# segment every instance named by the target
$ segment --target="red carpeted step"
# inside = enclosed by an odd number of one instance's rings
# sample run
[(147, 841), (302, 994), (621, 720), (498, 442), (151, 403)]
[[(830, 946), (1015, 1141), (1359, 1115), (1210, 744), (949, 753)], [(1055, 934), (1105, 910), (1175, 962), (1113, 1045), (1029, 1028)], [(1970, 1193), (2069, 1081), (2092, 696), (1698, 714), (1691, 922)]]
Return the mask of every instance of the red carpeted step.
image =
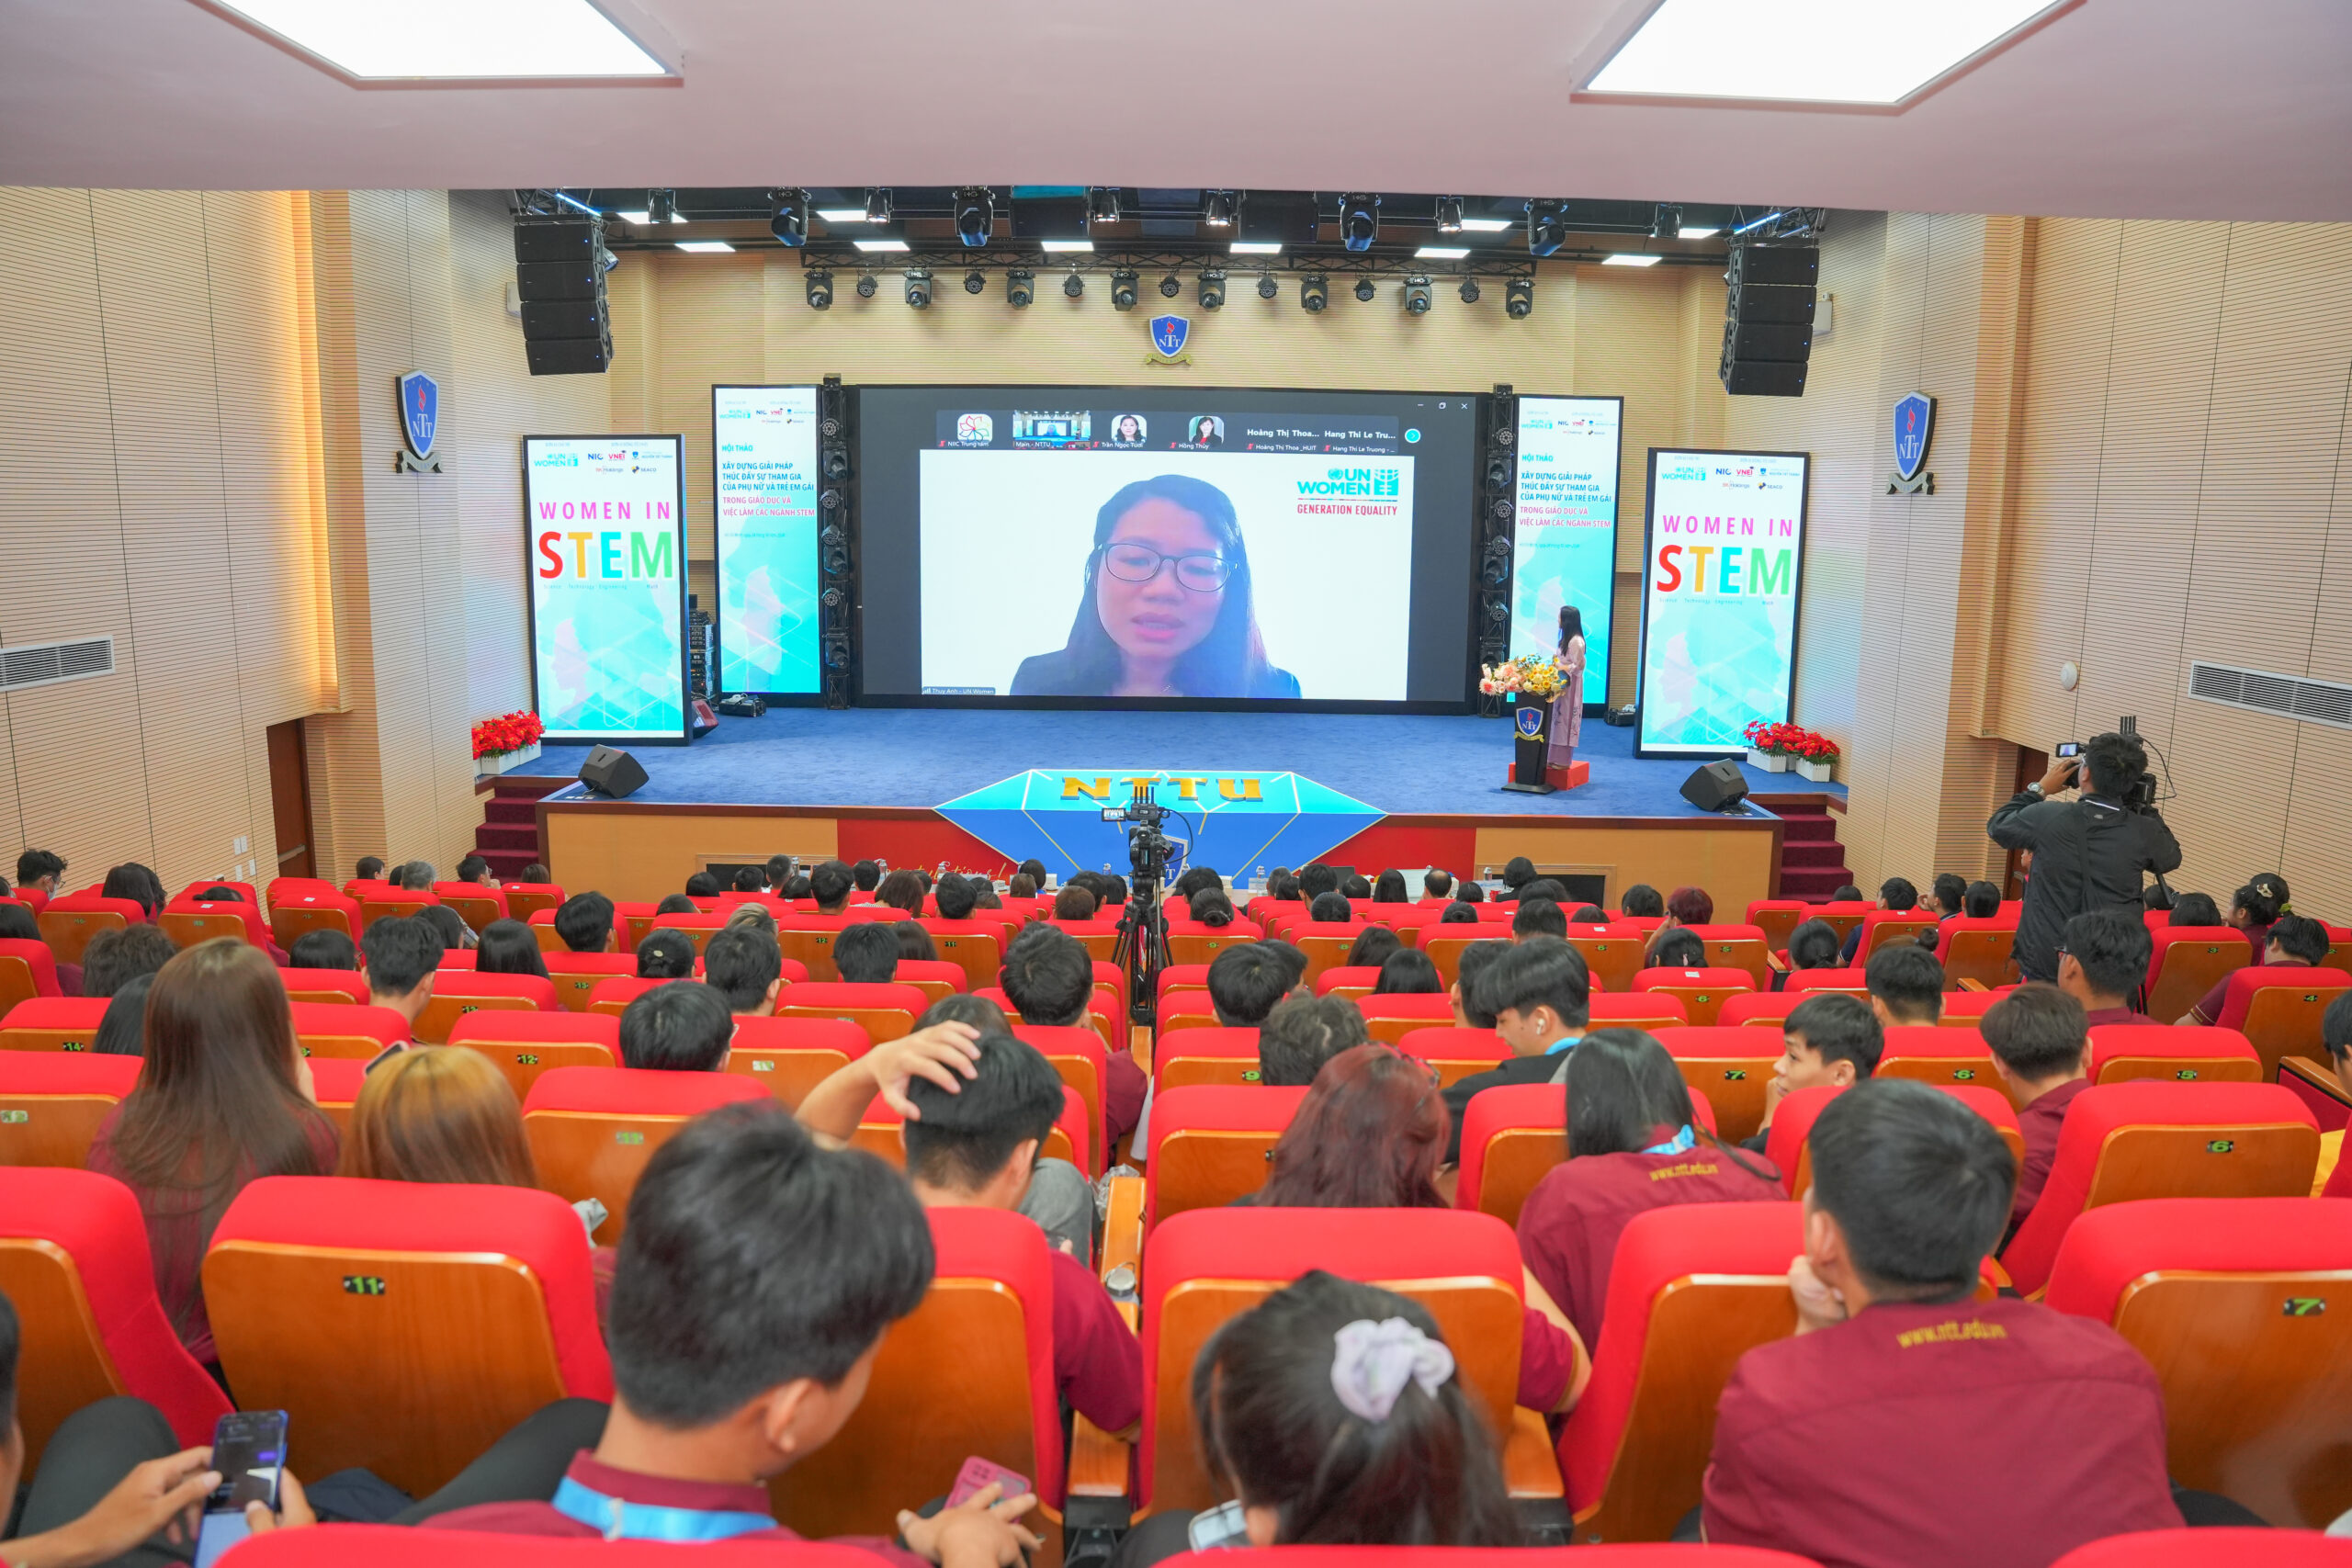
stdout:
[(505, 825), (537, 825), (537, 805), (536, 798), (493, 795), (485, 805), (485, 822)]
[(1815, 842), (1835, 840), (1837, 825), (1825, 814), (1799, 814), (1781, 813), (1784, 822), (1784, 841)]
[(1828, 870), (1841, 868), (1843, 864), (1843, 848), (1834, 840), (1819, 842), (1783, 842), (1781, 863), (1784, 871), (1794, 868)]
[(536, 860), (536, 852), (529, 853), (508, 851), (485, 850), (481, 852), (490, 863), (492, 875), (502, 882), (519, 880), (524, 868)]
[(517, 826), (486, 823), (477, 829), (476, 839), (477, 848), (486, 854), (495, 851), (508, 851), (535, 855), (539, 845), (537, 826)]
[(493, 786), (493, 795), (504, 799), (535, 800), (568, 785), (572, 780), (562, 778), (538, 777), (503, 777)]
[(1804, 869), (1783, 869), (1781, 879), (1781, 897), (1787, 898), (1803, 898), (1816, 902), (1826, 902), (1837, 888), (1850, 882), (1850, 875), (1842, 865), (1832, 870)]

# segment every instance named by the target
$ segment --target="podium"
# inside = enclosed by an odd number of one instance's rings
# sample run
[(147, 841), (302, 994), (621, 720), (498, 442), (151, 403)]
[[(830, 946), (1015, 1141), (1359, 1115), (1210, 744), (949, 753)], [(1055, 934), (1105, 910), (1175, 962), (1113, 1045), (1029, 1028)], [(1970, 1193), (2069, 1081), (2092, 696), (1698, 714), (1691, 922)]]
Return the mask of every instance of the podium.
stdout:
[(1577, 761), (1563, 766), (1548, 765), (1550, 704), (1516, 705), (1514, 712), (1515, 745), (1514, 761), (1502, 788), (1509, 792), (1544, 795), (1578, 787), (1589, 780), (1589, 762)]

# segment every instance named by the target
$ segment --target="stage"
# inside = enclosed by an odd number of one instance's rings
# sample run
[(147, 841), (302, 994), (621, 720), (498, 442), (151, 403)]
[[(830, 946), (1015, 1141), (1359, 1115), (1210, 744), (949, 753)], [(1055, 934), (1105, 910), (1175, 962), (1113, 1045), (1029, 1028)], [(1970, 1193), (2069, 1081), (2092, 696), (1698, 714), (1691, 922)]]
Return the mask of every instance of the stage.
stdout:
[[(1512, 751), (1510, 728), (1500, 718), (1425, 716), (775, 708), (758, 719), (722, 719), (718, 730), (687, 746), (634, 749), (649, 783), (625, 802), (591, 799), (575, 784), (539, 802), (540, 840), (559, 881), (639, 899), (678, 890), (693, 870), (783, 852), (1002, 870), (1002, 857), (932, 808), (1027, 769), (1167, 768), (1220, 772), (1291, 771), (1387, 814), (1325, 857), (1367, 868), (1433, 864), (1473, 873), (1522, 852), (1541, 864), (1605, 877), (1611, 895), (1634, 881), (1700, 883), (1724, 906), (1776, 892), (1781, 818), (1758, 807), (1736, 818), (1699, 812), (1678, 793), (1694, 762), (1634, 758), (1631, 731), (1586, 718), (1577, 756), (1592, 766), (1588, 785), (1545, 796), (1502, 791)], [(1844, 788), (1742, 768), (1756, 795), (1802, 796), (1812, 810), (1842, 811)], [(539, 780), (575, 776), (587, 748), (549, 745), (524, 772)], [(1252, 868), (1219, 862), (1217, 842), (1206, 840), (1199, 858), (1231, 875)]]

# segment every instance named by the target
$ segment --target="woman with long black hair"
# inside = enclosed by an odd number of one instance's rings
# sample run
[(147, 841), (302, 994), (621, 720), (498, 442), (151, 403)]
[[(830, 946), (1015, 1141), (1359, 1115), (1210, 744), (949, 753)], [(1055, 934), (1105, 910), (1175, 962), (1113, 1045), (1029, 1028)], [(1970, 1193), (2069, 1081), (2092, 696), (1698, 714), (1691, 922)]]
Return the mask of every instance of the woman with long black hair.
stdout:
[(1555, 662), (1564, 684), (1554, 701), (1545, 761), (1547, 770), (1568, 768), (1580, 736), (1587, 649), (1578, 608), (1564, 605), (1559, 612), (1559, 641)]
[(1186, 475), (1162, 475), (1121, 488), (1100, 511), (1085, 570), (1086, 589), (1065, 649), (1024, 660), (1012, 682), (1012, 695), (1295, 699), (1302, 695), (1296, 677), (1268, 663), (1256, 617), (1248, 556), (1233, 504), (1220, 489)]

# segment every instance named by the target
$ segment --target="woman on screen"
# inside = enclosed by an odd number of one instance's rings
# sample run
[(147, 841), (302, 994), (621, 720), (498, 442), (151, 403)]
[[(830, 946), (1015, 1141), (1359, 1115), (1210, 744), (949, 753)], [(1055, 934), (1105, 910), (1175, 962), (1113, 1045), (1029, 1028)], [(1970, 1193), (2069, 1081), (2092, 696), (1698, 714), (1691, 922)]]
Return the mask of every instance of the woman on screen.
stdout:
[(1086, 589), (1065, 649), (1024, 660), (1012, 682), (1012, 695), (1296, 699), (1301, 694), (1295, 676), (1268, 663), (1255, 616), (1248, 557), (1232, 502), (1222, 491), (1204, 481), (1182, 475), (1163, 475), (1123, 487), (1100, 511), (1085, 570)]
[(1563, 679), (1563, 687), (1554, 700), (1546, 762), (1547, 769), (1566, 769), (1573, 761), (1573, 753), (1580, 736), (1586, 650), (1579, 609), (1564, 605), (1559, 613), (1560, 638), (1555, 662)]
[(1138, 416), (1130, 413), (1119, 415), (1114, 423), (1113, 439), (1115, 445), (1136, 446), (1141, 444), (1144, 438), (1144, 426)]

